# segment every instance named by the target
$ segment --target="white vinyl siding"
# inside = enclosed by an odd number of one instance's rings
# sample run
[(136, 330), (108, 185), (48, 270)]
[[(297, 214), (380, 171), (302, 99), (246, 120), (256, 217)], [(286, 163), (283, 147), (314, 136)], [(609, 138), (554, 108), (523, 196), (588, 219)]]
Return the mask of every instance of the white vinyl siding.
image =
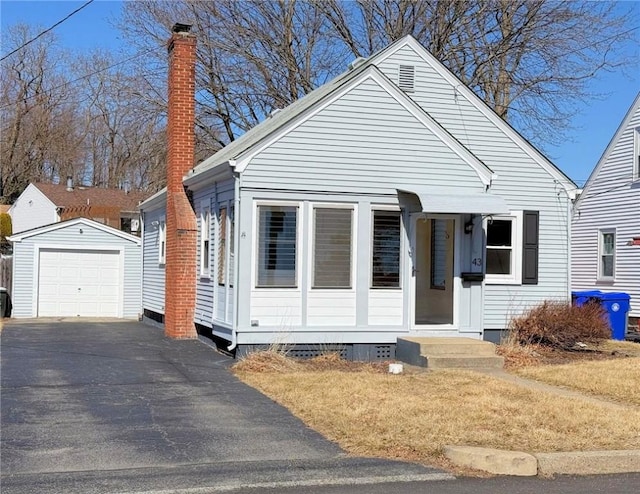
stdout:
[(9, 211), (12, 219), (12, 232), (15, 234), (59, 221), (60, 219), (58, 214), (56, 205), (51, 202), (34, 184), (29, 184), (11, 207)]
[[(381, 61), (378, 66), (386, 76), (395, 81), (397, 77), (399, 65), (415, 65), (415, 88), (411, 98), (497, 175), (491, 186), (491, 193), (503, 197), (512, 211), (531, 210), (539, 211), (539, 284), (514, 287), (512, 283), (491, 284), (487, 281), (484, 292), (484, 328), (489, 329), (504, 329), (513, 315), (546, 299), (569, 299), (569, 256), (568, 239), (570, 225), (568, 219), (570, 200), (560, 184), (522, 148), (520, 144), (499, 127), (458, 89), (459, 81), (453, 84), (445, 79), (409, 46), (405, 46), (387, 58)], [(447, 182), (459, 186), (453, 178)]]
[(196, 295), (195, 322), (203, 326), (212, 327), (217, 324), (229, 325), (233, 322), (234, 302), (234, 295), (232, 283), (233, 270), (230, 264), (232, 260), (230, 253), (234, 241), (232, 236), (234, 232), (230, 229), (228, 217), (222, 230), (220, 222), (220, 211), (224, 210), (227, 217), (231, 214), (234, 194), (234, 183), (232, 179), (210, 184), (206, 187), (195, 190), (193, 196), (193, 201), (196, 206), (196, 215), (200, 223), (198, 240), (199, 246), (198, 263), (202, 271), (202, 265), (203, 247), (202, 224), (204, 218), (208, 213), (209, 219), (209, 265), (208, 276), (199, 276), (196, 281)]
[[(628, 293), (631, 297), (631, 316), (640, 317), (640, 246), (632, 244), (633, 238), (640, 236), (640, 187), (637, 183), (631, 183), (636, 150), (637, 129), (640, 128), (640, 96), (638, 96), (586, 185), (573, 216), (572, 227), (572, 290), (598, 290)], [(600, 279), (600, 241), (599, 232), (615, 229), (615, 266), (613, 279)]]
[(351, 193), (356, 190), (361, 193), (396, 195), (396, 188), (409, 188), (416, 185), (450, 187), (452, 183), (461, 189), (471, 192), (483, 192), (483, 185), (475, 170), (428, 129), (373, 80), (366, 80), (313, 116), (253, 158), (243, 175), (243, 186), (249, 187), (307, 191)]
[(150, 311), (160, 314), (164, 314), (165, 280), (165, 274), (164, 263), (160, 263), (160, 250), (166, 247), (166, 241), (160, 241), (163, 235), (165, 218), (165, 211), (163, 207), (155, 210), (145, 211), (144, 216), (143, 237), (143, 271), (142, 292), (143, 308)]

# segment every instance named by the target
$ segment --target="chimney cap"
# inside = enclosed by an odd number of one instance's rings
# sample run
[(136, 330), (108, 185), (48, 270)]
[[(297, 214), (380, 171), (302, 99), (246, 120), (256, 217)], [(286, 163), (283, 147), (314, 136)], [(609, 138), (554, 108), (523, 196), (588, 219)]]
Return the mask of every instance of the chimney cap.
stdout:
[(191, 24), (179, 23), (175, 23), (172, 28), (172, 32), (177, 33), (189, 33), (192, 27), (192, 25)]

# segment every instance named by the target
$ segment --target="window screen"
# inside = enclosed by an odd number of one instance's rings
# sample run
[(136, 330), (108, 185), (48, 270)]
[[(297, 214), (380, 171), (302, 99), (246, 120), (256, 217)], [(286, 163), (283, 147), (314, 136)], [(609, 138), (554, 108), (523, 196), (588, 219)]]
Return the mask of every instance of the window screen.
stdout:
[(352, 223), (353, 209), (315, 208), (314, 213), (314, 237), (315, 241), (314, 250), (314, 269), (313, 284), (314, 288), (351, 288), (351, 272), (352, 254), (351, 250), (352, 232)]
[(400, 287), (400, 227), (401, 221), (399, 212), (389, 211), (374, 211), (373, 216), (372, 272), (372, 287)]
[(297, 214), (298, 208), (294, 206), (258, 206), (259, 223), (258, 228), (258, 262), (257, 285), (263, 287), (296, 287), (296, 255), (297, 233)]

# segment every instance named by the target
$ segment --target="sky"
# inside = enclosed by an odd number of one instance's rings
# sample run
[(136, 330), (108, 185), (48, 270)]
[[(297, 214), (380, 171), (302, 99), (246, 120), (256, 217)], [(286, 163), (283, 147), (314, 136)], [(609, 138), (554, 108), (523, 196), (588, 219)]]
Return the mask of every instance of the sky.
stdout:
[[(640, 46), (629, 46), (629, 53), (638, 60), (637, 68), (621, 72), (604, 73), (590, 83), (589, 90), (604, 96), (600, 99), (592, 100), (581, 107), (571, 123), (572, 130), (567, 133), (567, 139), (562, 144), (545, 146), (545, 154), (567, 175), (582, 186), (601, 156), (640, 90)], [(52, 30), (58, 36), (61, 45), (71, 50), (89, 50), (93, 48), (107, 48), (117, 51), (123, 44), (120, 32), (114, 26), (114, 21), (119, 15), (123, 2), (110, 0), (93, 0), (95, 1)], [(84, 4), (87, 0), (69, 1), (0, 0), (0, 20), (2, 29), (20, 22), (39, 26), (45, 30)], [(625, 8), (632, 4), (637, 10), (640, 19), (640, 0), (623, 1)], [(3, 48), (0, 52), (3, 56), (7, 51)]]

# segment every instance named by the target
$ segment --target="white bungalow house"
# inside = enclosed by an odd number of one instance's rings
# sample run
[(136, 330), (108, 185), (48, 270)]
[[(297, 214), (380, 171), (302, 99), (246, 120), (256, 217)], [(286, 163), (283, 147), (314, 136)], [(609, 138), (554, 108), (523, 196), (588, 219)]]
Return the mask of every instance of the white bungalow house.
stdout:
[[(405, 336), (463, 336), (496, 340), (513, 315), (546, 299), (569, 299), (570, 216), (577, 186), (409, 35), (365, 60), (356, 60), (349, 70), (271, 117), (185, 174), (182, 184), (190, 193), (197, 224), (193, 308), (193, 324), (242, 353), (260, 345), (286, 343), (296, 355), (311, 355), (316, 347), (337, 344), (354, 358), (393, 358), (397, 338)], [(143, 203), (143, 311), (146, 319), (163, 323), (170, 292), (165, 293), (165, 270), (169, 272), (167, 253), (167, 193), (165, 189)]]
[(574, 290), (599, 290), (605, 292), (625, 292), (631, 296), (630, 317), (640, 318), (640, 97), (639, 93), (591, 174), (576, 204), (572, 224), (572, 284)]

